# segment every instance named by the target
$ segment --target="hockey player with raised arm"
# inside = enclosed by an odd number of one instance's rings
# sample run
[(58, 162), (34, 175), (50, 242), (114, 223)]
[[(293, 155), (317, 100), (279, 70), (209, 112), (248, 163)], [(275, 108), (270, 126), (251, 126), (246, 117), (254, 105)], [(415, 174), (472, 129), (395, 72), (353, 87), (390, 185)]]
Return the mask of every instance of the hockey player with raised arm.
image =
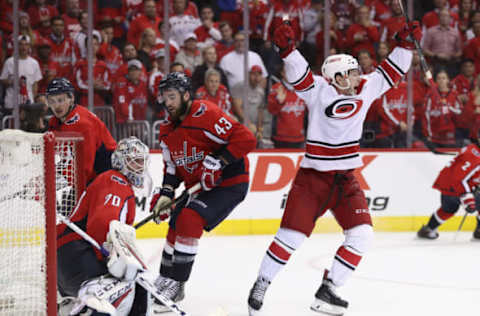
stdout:
[(461, 204), (464, 206), (466, 212), (473, 214), (477, 211), (477, 225), (473, 235), (474, 240), (480, 240), (480, 213), (478, 213), (480, 206), (480, 194), (479, 190), (480, 182), (480, 128), (476, 128), (471, 135), (472, 144), (462, 148), (459, 154), (441, 170), (432, 187), (441, 192), (441, 204), (437, 211), (432, 214), (427, 224), (421, 227), (417, 234), (418, 237), (424, 239), (437, 239), (439, 236), (437, 229), (446, 221), (452, 217), (458, 210)]
[(399, 44), (386, 59), (377, 67), (376, 71), (364, 76), (359, 75), (358, 62), (353, 56), (343, 54), (333, 55), (325, 59), (322, 68), (322, 76), (314, 76), (307, 62), (294, 45), (295, 41), (294, 32), (287, 23), (276, 29), (273, 40), (285, 64), (286, 78), (307, 105), (309, 126), (307, 131), (306, 152), (291, 188), (281, 222), (281, 226), (269, 247), (263, 259), (258, 276), (249, 294), (248, 301), (250, 315), (257, 315), (262, 306), (266, 291), (276, 275), (286, 264), (293, 253), (312, 232), (317, 219), (330, 209), (336, 220), (343, 230), (345, 237), (343, 244), (337, 250), (330, 270), (325, 270), (322, 283), (315, 295), (314, 300), (310, 308), (314, 311), (331, 315), (342, 315), (348, 307), (348, 302), (338, 296), (334, 289), (344, 284), (358, 265), (362, 257), (368, 249), (373, 237), (372, 222), (364, 194), (352, 171), (363, 164), (359, 154), (359, 140), (362, 134), (362, 127), (368, 110), (373, 101), (397, 83), (408, 70), (411, 64), (413, 43), (410, 36), (420, 40), (421, 32), (418, 22), (413, 22), (396, 35)]
[[(113, 247), (115, 236), (110, 236), (109, 232), (112, 221), (116, 220), (123, 231), (130, 231), (134, 242), (135, 231), (132, 226), (135, 216), (135, 197), (133, 187), (142, 187), (147, 170), (149, 158), (149, 148), (134, 136), (120, 141), (112, 156), (112, 169), (102, 173), (88, 186), (81, 196), (69, 220), (110, 251), (110, 255), (107, 259), (95, 248), (81, 236), (64, 224), (57, 225), (58, 290), (63, 297), (75, 297), (73, 309), (64, 306), (60, 306), (59, 315), (114, 315), (118, 316), (137, 315), (146, 315), (147, 309), (148, 296), (146, 292), (135, 284), (134, 277), (141, 266), (122, 257)], [(137, 249), (134, 243), (130, 243), (131, 249)]]
[[(164, 296), (176, 302), (184, 298), (184, 284), (189, 279), (203, 230), (210, 231), (223, 221), (246, 196), (249, 182), (249, 164), (246, 155), (256, 147), (256, 137), (243, 125), (225, 113), (215, 104), (205, 100), (192, 100), (191, 81), (184, 73), (173, 72), (160, 82), (159, 91), (162, 95), (167, 112), (167, 116), (160, 128), (160, 139), (165, 169), (162, 186), (152, 198), (151, 211), (157, 214), (157, 223), (170, 217), (166, 243), (163, 251), (160, 269), (160, 277), (155, 284)], [(162, 208), (173, 200), (175, 190), (182, 181), (187, 189), (200, 182), (202, 190), (191, 199), (171, 210)], [(158, 304), (153, 305), (154, 312), (161, 312), (165, 310)]]

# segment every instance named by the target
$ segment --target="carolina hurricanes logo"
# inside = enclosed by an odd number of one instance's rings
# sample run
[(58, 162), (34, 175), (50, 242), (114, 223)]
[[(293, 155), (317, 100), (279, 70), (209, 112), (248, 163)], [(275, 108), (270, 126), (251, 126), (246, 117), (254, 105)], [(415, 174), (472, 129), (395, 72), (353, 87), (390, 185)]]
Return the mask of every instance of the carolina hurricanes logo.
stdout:
[(75, 114), (72, 118), (66, 121), (65, 122), (66, 125), (72, 125), (79, 121), (80, 118), (78, 114)]
[(343, 98), (337, 100), (330, 105), (325, 109), (325, 113), (328, 117), (336, 119), (347, 119), (355, 115), (359, 111), (363, 104), (363, 100), (352, 98)]
[(191, 116), (195, 117), (199, 117), (203, 115), (206, 111), (206, 105), (203, 103), (201, 103), (201, 105), (199, 109)]

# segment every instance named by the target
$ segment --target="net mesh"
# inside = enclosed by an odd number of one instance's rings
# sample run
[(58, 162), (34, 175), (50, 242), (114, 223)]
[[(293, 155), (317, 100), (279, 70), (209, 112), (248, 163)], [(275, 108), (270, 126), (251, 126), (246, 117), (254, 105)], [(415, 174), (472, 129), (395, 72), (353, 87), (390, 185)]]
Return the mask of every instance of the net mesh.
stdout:
[(8, 130), (0, 132), (0, 211), (2, 215), (0, 223), (0, 315), (46, 315), (46, 275), (45, 271), (46, 255), (46, 243), (45, 230), (46, 224), (44, 174), (44, 145), (43, 136), (39, 134), (28, 134), (17, 131)]

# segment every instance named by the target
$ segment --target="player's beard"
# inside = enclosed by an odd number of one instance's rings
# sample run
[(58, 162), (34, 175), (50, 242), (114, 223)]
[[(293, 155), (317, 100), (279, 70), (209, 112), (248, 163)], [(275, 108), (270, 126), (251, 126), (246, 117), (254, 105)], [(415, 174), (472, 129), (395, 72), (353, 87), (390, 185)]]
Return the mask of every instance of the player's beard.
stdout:
[(174, 121), (179, 121), (182, 115), (184, 115), (187, 110), (190, 100), (186, 101), (182, 100), (184, 99), (182, 97), (181, 103), (179, 108), (174, 112), (173, 113), (169, 111), (170, 116), (173, 122)]

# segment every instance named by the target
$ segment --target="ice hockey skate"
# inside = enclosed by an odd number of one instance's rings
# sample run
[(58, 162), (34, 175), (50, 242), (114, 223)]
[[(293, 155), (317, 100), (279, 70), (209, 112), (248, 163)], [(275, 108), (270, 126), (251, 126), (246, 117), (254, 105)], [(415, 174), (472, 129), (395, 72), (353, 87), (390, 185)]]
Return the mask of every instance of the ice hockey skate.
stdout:
[(417, 233), (418, 238), (424, 239), (428, 239), (433, 240), (438, 238), (439, 236), (438, 232), (435, 230), (430, 229), (429, 227), (424, 225)]
[(271, 282), (266, 279), (262, 277), (258, 277), (253, 286), (250, 292), (248, 299), (249, 315), (254, 316), (259, 315), (259, 312), (263, 304), (264, 297), (267, 289)]
[[(184, 289), (185, 283), (162, 277), (160, 277), (156, 280), (155, 284), (163, 296), (173, 301), (174, 302), (178, 302), (184, 299), (185, 295)], [(151, 309), (152, 315), (156, 315), (171, 312), (171, 310), (160, 302), (154, 298)]]
[(340, 298), (335, 292), (335, 287), (331, 280), (327, 278), (328, 270), (325, 270), (323, 279), (322, 283), (320, 287), (315, 294), (315, 299), (310, 308), (314, 311), (325, 314), (329, 315), (340, 316), (344, 314), (348, 306), (348, 302)]

